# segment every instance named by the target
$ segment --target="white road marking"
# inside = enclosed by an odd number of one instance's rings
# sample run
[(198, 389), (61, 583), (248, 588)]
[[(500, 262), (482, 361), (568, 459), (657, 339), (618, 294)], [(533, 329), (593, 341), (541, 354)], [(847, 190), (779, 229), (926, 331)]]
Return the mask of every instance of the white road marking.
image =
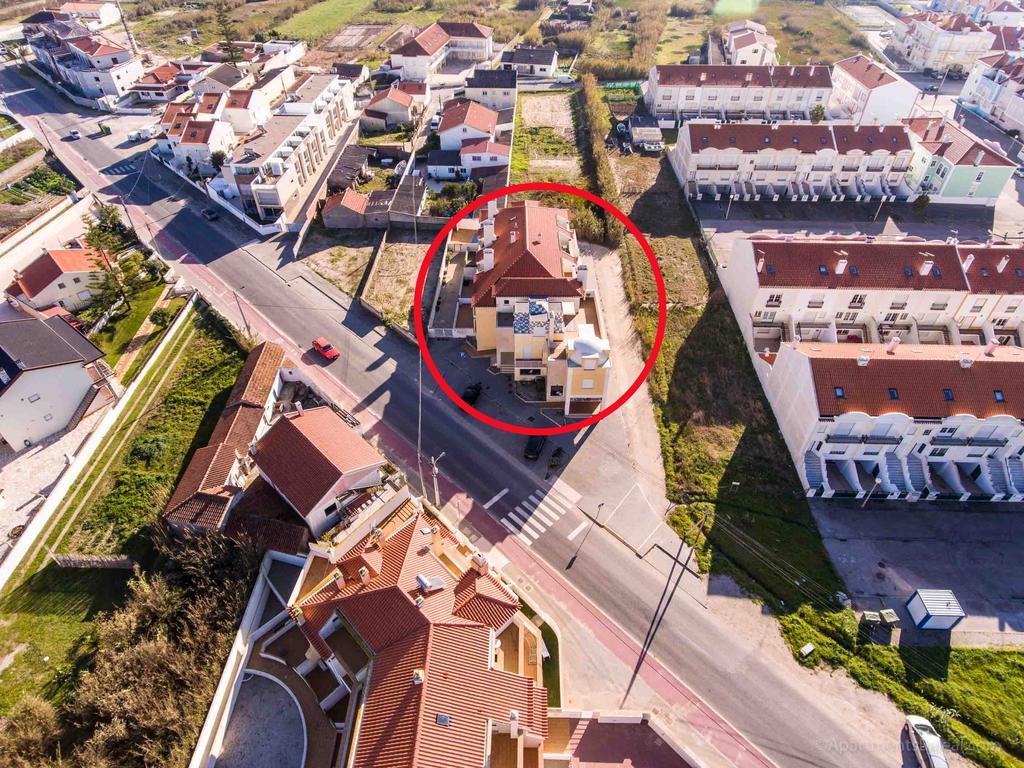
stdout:
[(567, 535), (567, 539), (570, 541), (574, 540), (588, 525), (591, 521), (583, 521), (572, 531)]
[(484, 509), (488, 509), (505, 495), (509, 492), (509, 488), (506, 487), (494, 496), (487, 502), (483, 506)]
[(529, 516), (520, 507), (516, 507), (515, 512), (509, 512), (505, 519), (511, 518), (524, 532), (531, 534), (536, 538), (544, 531), (543, 527), (539, 527), (536, 523), (531, 524), (528, 520)]
[(531, 510), (533, 516), (537, 517), (547, 525), (552, 525), (557, 522), (558, 516), (551, 513), (551, 510), (542, 509), (539, 503), (535, 501), (532, 496), (523, 502), (523, 506), (527, 509)]
[(527, 546), (532, 545), (532, 540), (525, 535), (519, 532), (513, 525), (503, 518), (500, 522), (510, 533), (516, 537)]
[(573, 505), (577, 504), (583, 495), (570, 486), (570, 485), (561, 479), (558, 479), (553, 485), (553, 490), (557, 491), (563, 498)]

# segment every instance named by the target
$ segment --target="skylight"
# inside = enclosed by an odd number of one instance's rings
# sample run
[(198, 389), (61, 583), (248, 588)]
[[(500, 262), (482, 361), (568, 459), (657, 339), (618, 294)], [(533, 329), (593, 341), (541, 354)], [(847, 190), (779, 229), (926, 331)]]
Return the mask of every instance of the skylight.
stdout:
[(828, 270), (826, 266), (824, 265), (819, 265), (818, 272), (819, 270), (819, 274), (823, 275), (827, 275), (828, 274)]
[(909, 266), (904, 266), (904, 275), (907, 277), (912, 277), (913, 275), (913, 271), (911, 267)]
[(995, 389), (994, 392), (994, 397), (995, 401), (1000, 403), (1005, 402), (1005, 398), (1004, 393), (1001, 389)]
[(852, 265), (849, 269), (850, 273), (855, 276), (859, 275), (859, 269), (856, 265)]
[(898, 389), (894, 387), (895, 388), (889, 388), (888, 391), (890, 399), (895, 401), (900, 399)]
[(948, 388), (944, 388), (943, 391), (944, 400), (948, 402), (953, 402), (954, 398), (952, 389)]
[(838, 399), (845, 399), (845, 391), (843, 387), (838, 387), (838, 386), (834, 388), (835, 397)]

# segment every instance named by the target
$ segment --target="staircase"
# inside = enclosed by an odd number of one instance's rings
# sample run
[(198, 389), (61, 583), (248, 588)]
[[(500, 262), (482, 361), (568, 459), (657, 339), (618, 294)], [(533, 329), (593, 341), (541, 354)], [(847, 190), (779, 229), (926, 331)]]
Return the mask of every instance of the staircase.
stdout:
[(986, 471), (994, 492), (993, 500), (1005, 499), (1012, 495), (1007, 476), (1005, 467), (1000, 459), (993, 457), (988, 457), (986, 464)]
[(1012, 456), (1007, 459), (1007, 465), (1009, 472), (1009, 476), (1010, 482), (1019, 493), (1024, 493), (1024, 465), (1020, 456)]
[(804, 458), (805, 475), (808, 488), (808, 495), (812, 496), (817, 494), (824, 484), (824, 478), (822, 468), (822, 461), (820, 456), (812, 451), (806, 451)]
[(926, 495), (928, 491), (928, 478), (922, 460), (913, 454), (906, 457), (907, 473), (912, 491), (919, 496)]
[(890, 484), (894, 486), (901, 494), (906, 495), (910, 490), (907, 484), (903, 469), (903, 466), (898, 455), (894, 452), (888, 452), (885, 456), (885, 461), (886, 471)]
[(90, 387), (69, 420), (66, 429), (70, 431), (77, 427), (92, 405), (105, 383), (106, 382), (95, 382)]

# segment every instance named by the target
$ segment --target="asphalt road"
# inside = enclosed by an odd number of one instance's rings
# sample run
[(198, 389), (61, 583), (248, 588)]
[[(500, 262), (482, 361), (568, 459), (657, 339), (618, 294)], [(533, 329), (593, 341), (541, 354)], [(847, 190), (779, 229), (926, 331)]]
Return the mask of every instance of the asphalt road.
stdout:
[[(677, 583), (598, 528), (589, 533), (584, 543), (567, 535), (587, 520), (579, 510), (570, 510), (531, 544), (531, 549), (597, 605), (780, 766), (836, 766), (862, 768), (900, 764), (899, 733), (865, 733), (833, 718), (827, 701), (812, 697), (794, 681), (795, 670), (770, 666), (761, 660), (756, 647), (736, 639), (730, 628), (676, 588)], [(83, 131), (83, 139), (57, 148), (74, 150), (96, 169), (109, 171), (110, 184), (98, 193), (125, 195), (133, 205), (146, 205), (148, 216), (300, 347), (319, 334), (330, 338), (343, 354), (327, 371), (361, 399), (356, 415), (368, 408), (414, 445), (417, 437), (419, 356), (412, 347), (379, 329), (375, 320), (358, 306), (340, 306), (303, 280), (289, 277), (289, 241), (257, 242), (252, 233), (226, 216), (208, 223), (198, 213), (209, 204), (178, 178), (145, 156), (143, 147), (112, 147), (94, 137), (97, 116), (79, 111), (47, 87), (7, 66), (0, 70), (0, 83), (10, 108), (36, 130), (35, 118), (63, 137), (75, 126)], [(431, 381), (422, 404), (422, 454), (428, 456), (447, 452), (441, 466), (449, 478), (482, 503), (507, 488), (507, 493), (488, 510), (498, 519), (540, 489), (545, 494), (544, 462), (528, 465), (521, 458), (522, 438), (496, 433), (473, 422), (435, 390)], [(618, 469), (587, 478), (582, 507), (621, 497), (627, 488), (621, 482), (633, 472), (625, 455)], [(598, 436), (596, 431), (579, 442), (604, 439), (609, 461), (617, 454), (614, 436)], [(565, 478), (595, 474), (569, 464)], [(580, 449), (567, 437), (557, 440), (571, 455)], [(128, 157), (143, 171), (120, 174)]]

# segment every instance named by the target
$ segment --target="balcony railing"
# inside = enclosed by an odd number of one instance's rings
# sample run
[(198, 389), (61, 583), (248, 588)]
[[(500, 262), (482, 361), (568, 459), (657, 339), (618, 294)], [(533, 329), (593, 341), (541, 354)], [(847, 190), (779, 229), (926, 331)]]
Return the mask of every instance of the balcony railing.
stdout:
[(969, 439), (960, 437), (938, 436), (934, 436), (931, 441), (931, 444), (937, 446), (965, 446), (969, 444)]

